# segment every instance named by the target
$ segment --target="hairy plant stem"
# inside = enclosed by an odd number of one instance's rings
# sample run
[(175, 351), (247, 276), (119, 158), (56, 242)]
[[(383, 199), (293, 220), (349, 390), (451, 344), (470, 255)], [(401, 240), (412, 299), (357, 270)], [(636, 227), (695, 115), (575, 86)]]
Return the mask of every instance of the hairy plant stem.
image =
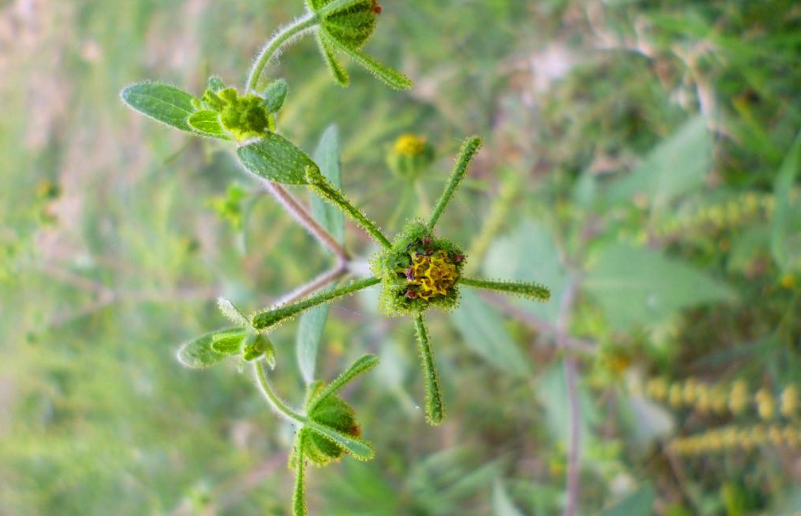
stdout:
[(435, 226), (466, 174), (468, 165), (478, 150), (481, 145), (481, 139), (477, 137), (473, 137), (466, 139), (462, 146), (454, 168), (444, 190), (436, 204), (431, 215), (428, 225), (429, 229), (433, 231)]
[(252, 92), (256, 87), (264, 69), (271, 59), (279, 50), (283, 45), (289, 42), (296, 37), (318, 25), (320, 21), (320, 17), (313, 13), (307, 13), (306, 15), (295, 20), (288, 25), (279, 30), (264, 46), (251, 69), (246, 85), (246, 94)]
[(283, 305), (294, 302), (310, 295), (335, 282), (346, 275), (350, 271), (348, 262), (342, 262), (341, 264), (324, 272), (315, 278), (305, 284), (286, 294), (276, 301), (275, 305)]
[[(577, 513), (580, 490), (580, 439), (581, 413), (577, 383), (577, 362), (575, 356), (566, 354), (563, 359), (565, 378), (568, 396), (570, 419), (568, 458), (566, 477), (567, 499), (563, 516), (573, 516)], [(578, 286), (578, 278), (574, 275), (570, 275), (561, 300), (556, 326), (558, 331), (557, 342), (562, 349), (567, 349), (568, 328), (571, 311)]]
[(268, 380), (262, 363), (259, 359), (253, 362), (253, 368), (257, 384), (264, 397), (279, 415), (289, 420), (302, 426), (307, 422), (306, 418), (289, 407), (275, 394)]
[(367, 217), (362, 211), (354, 206), (347, 197), (326, 178), (320, 172), (316, 167), (308, 167), (306, 171), (306, 175), (310, 185), (321, 197), (338, 207), (343, 213), (349, 217), (385, 248), (391, 248), (391, 243), (374, 222)]
[(268, 403), (283, 417), (295, 423), (301, 428), (306, 427), (330, 439), (347, 450), (357, 458), (361, 460), (366, 460), (372, 457), (374, 453), (371, 447), (366, 443), (358, 439), (349, 436), (331, 427), (317, 422), (302, 414), (296, 412), (285, 404), (274, 392), (268, 380), (262, 362), (257, 360), (253, 364), (255, 378), (261, 392)]
[(264, 180), (264, 183), (269, 193), (280, 202), (287, 212), (324, 246), (331, 250), (336, 257), (338, 262), (338, 267), (348, 262), (349, 256), (345, 249), (336, 240), (332, 235), (315, 220), (305, 207), (300, 204), (287, 190), (280, 185), (276, 183)]
[(295, 303), (270, 309), (257, 313), (252, 316), (252, 323), (254, 328), (258, 330), (264, 330), (274, 326), (286, 320), (294, 317), (304, 311), (324, 303), (330, 302), (368, 287), (378, 284), (380, 280), (374, 277), (370, 277), (352, 282), (337, 288), (323, 292)]
[(425, 379), (426, 401), (426, 414), (427, 418), (431, 424), (438, 425), (443, 421), (445, 411), (439, 384), (439, 380), (427, 331), (422, 314), (417, 314), (414, 319), (419, 351), (422, 363)]

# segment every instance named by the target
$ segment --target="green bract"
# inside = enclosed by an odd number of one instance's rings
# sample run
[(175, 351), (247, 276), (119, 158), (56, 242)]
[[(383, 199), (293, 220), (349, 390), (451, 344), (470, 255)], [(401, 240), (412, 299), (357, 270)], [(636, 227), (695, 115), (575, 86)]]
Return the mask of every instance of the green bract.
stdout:
[(340, 8), (335, 8), (330, 11), (323, 10), (324, 7), (334, 7), (334, 4), (341, 3), (336, 0), (308, 0), (308, 5), (311, 11), (321, 16), (321, 28), (336, 39), (349, 47), (359, 49), (375, 30), (378, 15), (381, 9), (375, 0), (358, 0)]
[(371, 266), (372, 272), (381, 279), (382, 289), (379, 308), (386, 315), (405, 315), (422, 312), (433, 306), (445, 310), (455, 307), (458, 302), (458, 282), (461, 276), (465, 258), (463, 251), (454, 243), (449, 240), (435, 237), (424, 222), (415, 220), (408, 223), (392, 244), (392, 248), (381, 251), (372, 259)]

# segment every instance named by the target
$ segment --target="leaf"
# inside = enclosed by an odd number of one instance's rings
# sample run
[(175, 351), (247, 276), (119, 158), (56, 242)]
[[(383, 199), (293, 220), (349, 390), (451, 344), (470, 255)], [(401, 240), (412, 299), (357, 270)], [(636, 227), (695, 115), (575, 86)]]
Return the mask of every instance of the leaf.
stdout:
[(343, 87), (347, 87), (351, 81), (348, 73), (344, 67), (339, 61), (330, 43), (323, 39), (318, 32), (316, 38), (319, 50), (324, 60), (336, 83)]
[(368, 443), (360, 439), (348, 436), (331, 427), (321, 424), (310, 419), (308, 419), (304, 422), (304, 426), (312, 430), (329, 439), (336, 444), (351, 453), (353, 457), (359, 460), (367, 460), (372, 459), (374, 455), (374, 451)]
[(653, 514), (653, 505), (655, 494), (652, 487), (647, 486), (641, 488), (628, 496), (624, 499), (616, 504), (601, 511), (598, 516), (649, 516)]
[(735, 292), (725, 284), (707, 275), (690, 265), (667, 257), (659, 253), (622, 244), (613, 244), (601, 249), (596, 262), (586, 276), (584, 287), (600, 304), (613, 329), (623, 330), (633, 325), (656, 325), (666, 321), (683, 309), (704, 304), (731, 300), (735, 298)]
[(644, 159), (634, 171), (611, 185), (607, 193), (608, 200), (615, 203), (628, 202), (638, 194), (647, 195), (655, 208), (663, 207), (680, 195), (698, 188), (704, 185), (707, 172), (711, 169), (713, 144), (711, 135), (702, 116), (697, 116), (689, 121), (675, 133), (658, 144)]
[(270, 82), (264, 92), (265, 104), (268, 112), (275, 113), (279, 111), (283, 105), (288, 92), (288, 85), (285, 79), (277, 79), (277, 80)]
[(412, 85), (411, 80), (403, 74), (387, 66), (382, 64), (359, 50), (351, 47), (342, 43), (322, 28), (318, 31), (324, 43), (331, 45), (331, 47), (347, 55), (354, 60), (387, 85), (395, 89), (402, 90), (409, 89)]
[(208, 88), (212, 90), (212, 91), (216, 93), (225, 89), (226, 85), (225, 84), (220, 77), (216, 76), (211, 76), (208, 81)]
[(482, 300), (476, 292), (462, 288), (460, 305), (451, 315), (451, 320), (461, 334), (469, 348), (478, 354), (488, 362), (503, 371), (517, 375), (524, 376), (530, 373), (528, 361), (506, 329), (503, 321), (497, 310)]
[(322, 340), (324, 327), (327, 319), (329, 309), (329, 305), (323, 305), (311, 309), (304, 313), (300, 318), (298, 330), (296, 338), (296, 352), (298, 364), (302, 376), (307, 385), (314, 381), (317, 357)]
[(199, 110), (188, 117), (187, 123), (193, 130), (206, 136), (228, 140), (231, 138), (225, 132), (221, 123), (217, 112), (209, 110)]
[(133, 109), (161, 123), (189, 132), (195, 132), (187, 123), (188, 117), (195, 112), (194, 97), (188, 93), (172, 86), (159, 83), (145, 82), (131, 85), (122, 90), (121, 99)]
[(379, 361), (377, 357), (373, 355), (364, 355), (355, 361), (347, 370), (342, 373), (318, 393), (310, 399), (305, 413), (311, 413), (314, 408), (323, 400), (327, 397), (337, 392), (360, 375), (365, 373), (378, 365)]
[(205, 368), (215, 364), (223, 360), (227, 356), (214, 350), (212, 346), (215, 340), (223, 339), (230, 335), (243, 331), (239, 328), (230, 328), (209, 333), (181, 345), (177, 353), (177, 358), (184, 366), (192, 368)]
[[(296, 343), (296, 349), (299, 367), (307, 384), (314, 380), (316, 362), (330, 305), (321, 305), (310, 310), (302, 315), (299, 324)], [(323, 134), (314, 153), (314, 160), (318, 163), (321, 173), (337, 188), (341, 188), (341, 174), (338, 130), (333, 124)], [(343, 244), (345, 223), (343, 213), (335, 207), (325, 202), (316, 195), (311, 195), (310, 205), (313, 218), (323, 226), (334, 238), (338, 243)]]
[(561, 260), (558, 246), (550, 228), (531, 220), (523, 220), (513, 232), (495, 240), (490, 247), (483, 270), (486, 276), (520, 281), (531, 281), (542, 282), (551, 292), (551, 299), (546, 303), (510, 297), (509, 301), (531, 313), (555, 324), (567, 279), (567, 274)]
[[(340, 143), (338, 127), (332, 124), (325, 131), (321, 137), (314, 154), (314, 160), (317, 164), (322, 175), (337, 189), (342, 189), (341, 172)], [(317, 196), (312, 196), (311, 201), (311, 209), (313, 217), (328, 231), (332, 234), (339, 244), (344, 244), (345, 221), (343, 212)]]
[(224, 316), (234, 323), (242, 327), (248, 328), (250, 325), (248, 318), (230, 301), (221, 297), (217, 300), (218, 307)]
[(307, 184), (306, 175), (307, 167), (317, 168), (316, 164), (300, 149), (284, 137), (271, 132), (266, 134), (263, 140), (238, 148), (237, 155), (247, 170), (265, 179), (279, 183), (301, 185)]
[(772, 222), (770, 249), (774, 260), (782, 271), (786, 271), (794, 263), (789, 257), (787, 245), (787, 237), (791, 230), (788, 222), (790, 206), (790, 192), (801, 168), (801, 133), (800, 131), (784, 159), (774, 183), (775, 205)]
[[(535, 387), (535, 394), (544, 411), (545, 419), (551, 438), (564, 449), (568, 448), (572, 424), (570, 408), (571, 402), (566, 380), (565, 369), (563, 363), (554, 363), (548, 370), (538, 377)], [(599, 419), (596, 403), (582, 383), (577, 383), (578, 400), (580, 409), (579, 433), (582, 453), (588, 453), (597, 441), (592, 431)]]
[(226, 355), (238, 354), (242, 341), (246, 338), (247, 334), (245, 331), (241, 333), (214, 337), (212, 343), (212, 348), (215, 352)]
[(493, 487), (493, 515), (496, 516), (525, 516), (512, 502), (502, 484), (499, 480), (496, 480)]

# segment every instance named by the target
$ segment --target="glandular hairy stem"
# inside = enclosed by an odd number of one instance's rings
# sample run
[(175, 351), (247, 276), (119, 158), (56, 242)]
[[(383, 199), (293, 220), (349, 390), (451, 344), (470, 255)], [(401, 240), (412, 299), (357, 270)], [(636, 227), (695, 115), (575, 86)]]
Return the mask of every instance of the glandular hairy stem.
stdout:
[(255, 329), (260, 330), (265, 330), (294, 317), (298, 315), (304, 311), (324, 303), (330, 302), (368, 287), (378, 284), (380, 280), (374, 277), (354, 281), (348, 284), (310, 297), (301, 301), (292, 304), (270, 309), (257, 313), (252, 316), (252, 324)]
[(374, 222), (369, 219), (364, 213), (353, 205), (347, 197), (326, 178), (322, 174), (316, 167), (308, 167), (306, 173), (307, 180), (316, 193), (337, 207), (385, 248), (391, 248), (391, 243)]
[(312, 29), (319, 24), (320, 18), (315, 13), (307, 13), (307, 14), (295, 20), (282, 28), (265, 44), (250, 71), (246, 87), (246, 94), (251, 92), (257, 87), (259, 79), (264, 69), (269, 62), (285, 44), (289, 43), (295, 38)]
[(305, 417), (296, 412), (285, 404), (274, 392), (268, 380), (262, 362), (256, 359), (253, 364), (254, 375), (258, 386), (265, 399), (278, 414), (292, 422), (303, 426), (307, 421)]
[(479, 137), (475, 136), (466, 139), (461, 148), (455, 165), (449, 180), (445, 188), (434, 209), (428, 224), (429, 229), (433, 230), (437, 222), (442, 215), (464, 177), (465, 177), (468, 165), (480, 147), (482, 142)]
[(426, 400), (426, 416), (429, 422), (434, 425), (440, 424), (444, 418), (444, 405), (440, 389), (438, 375), (435, 364), (426, 326), (421, 314), (417, 314), (414, 319), (420, 356), (422, 361), (423, 371), (425, 378)]
[(495, 281), (463, 277), (459, 281), (460, 284), (466, 285), (471, 287), (507, 293), (520, 296), (530, 300), (547, 301), (550, 297), (550, 291), (546, 286), (531, 282), (501, 281)]

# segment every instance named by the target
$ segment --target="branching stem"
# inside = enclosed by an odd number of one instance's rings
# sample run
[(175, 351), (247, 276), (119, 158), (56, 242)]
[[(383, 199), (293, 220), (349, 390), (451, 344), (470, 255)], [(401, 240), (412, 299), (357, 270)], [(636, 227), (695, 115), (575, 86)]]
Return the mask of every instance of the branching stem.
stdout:
[(280, 202), (287, 212), (324, 246), (331, 250), (336, 257), (340, 265), (348, 261), (349, 256), (345, 249), (336, 240), (331, 233), (321, 226), (312, 216), (305, 207), (300, 204), (285, 188), (278, 184), (265, 180), (264, 183), (269, 193)]
[(304, 311), (324, 303), (330, 302), (368, 287), (378, 284), (380, 280), (374, 277), (358, 280), (334, 289), (323, 292), (295, 303), (267, 310), (253, 315), (252, 320), (253, 327), (258, 330), (264, 330), (274, 326), (284, 321), (292, 318)]

